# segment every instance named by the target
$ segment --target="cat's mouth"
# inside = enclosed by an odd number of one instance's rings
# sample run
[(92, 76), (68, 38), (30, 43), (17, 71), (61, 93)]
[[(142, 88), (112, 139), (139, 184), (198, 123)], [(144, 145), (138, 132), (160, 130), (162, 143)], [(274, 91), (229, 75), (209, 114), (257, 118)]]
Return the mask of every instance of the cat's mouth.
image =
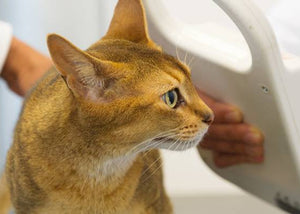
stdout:
[(160, 137), (153, 139), (158, 142), (160, 141), (165, 143), (166, 142), (174, 142), (177, 140), (166, 137)]
[(168, 137), (159, 137), (154, 139), (155, 142), (157, 142), (156, 146), (157, 148), (170, 150), (177, 151), (183, 151), (194, 147), (198, 145), (201, 140), (202, 140), (204, 136), (207, 131), (207, 129), (205, 129), (200, 131), (199, 131), (194, 137), (187, 139), (178, 138), (176, 139)]
[(156, 138), (155, 141), (158, 142), (157, 148), (164, 149), (176, 151), (183, 151), (194, 147), (197, 146), (200, 141), (201, 141), (202, 137), (198, 136), (190, 140), (185, 140), (175, 139), (164, 137)]

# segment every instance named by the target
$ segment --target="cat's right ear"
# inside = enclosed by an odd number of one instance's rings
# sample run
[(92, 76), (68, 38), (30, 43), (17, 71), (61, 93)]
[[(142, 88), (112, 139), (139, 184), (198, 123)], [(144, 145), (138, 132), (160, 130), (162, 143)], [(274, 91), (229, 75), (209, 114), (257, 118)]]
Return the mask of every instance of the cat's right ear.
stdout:
[(111, 75), (113, 74), (114, 66), (113, 62), (102, 61), (90, 55), (76, 47), (68, 41), (62, 37), (58, 35), (54, 34), (50, 34), (47, 38), (47, 42), (49, 51), (54, 64), (57, 69), (66, 81), (67, 85), (75, 95), (95, 102), (103, 100), (102, 96), (105, 89), (105, 85), (106, 81), (113, 78)]
[(161, 51), (161, 48), (150, 39), (148, 32), (145, 10), (143, 5), (142, 0), (119, 0), (115, 9), (113, 18), (110, 24), (109, 29), (107, 33), (102, 39), (122, 39), (137, 43), (147, 44), (148, 46)]

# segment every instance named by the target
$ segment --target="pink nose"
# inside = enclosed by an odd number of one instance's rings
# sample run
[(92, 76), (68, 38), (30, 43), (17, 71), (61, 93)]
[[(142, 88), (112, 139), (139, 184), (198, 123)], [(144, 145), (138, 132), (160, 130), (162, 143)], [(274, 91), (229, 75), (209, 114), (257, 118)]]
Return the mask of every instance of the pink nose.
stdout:
[(211, 113), (206, 113), (203, 118), (202, 121), (203, 122), (209, 125), (213, 122), (214, 118), (214, 115)]

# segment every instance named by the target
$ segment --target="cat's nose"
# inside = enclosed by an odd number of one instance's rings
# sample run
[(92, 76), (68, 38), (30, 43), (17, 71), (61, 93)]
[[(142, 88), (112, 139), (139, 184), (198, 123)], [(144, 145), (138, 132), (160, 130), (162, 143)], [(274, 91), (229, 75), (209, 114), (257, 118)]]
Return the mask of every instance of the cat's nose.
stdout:
[(209, 112), (210, 113), (205, 113), (203, 116), (202, 122), (208, 124), (209, 125), (213, 122), (214, 118), (214, 114)]

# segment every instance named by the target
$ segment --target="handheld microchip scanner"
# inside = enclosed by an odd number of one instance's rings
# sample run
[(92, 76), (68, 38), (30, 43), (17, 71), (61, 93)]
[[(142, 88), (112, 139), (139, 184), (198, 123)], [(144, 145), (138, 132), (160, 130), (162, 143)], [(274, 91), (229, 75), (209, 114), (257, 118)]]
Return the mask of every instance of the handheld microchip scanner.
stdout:
[(147, 10), (150, 33), (153, 40), (164, 48), (167, 52), (176, 56), (176, 52), (185, 53), (195, 58), (191, 66), (192, 72), (192, 78), (196, 86), (207, 93), (221, 100), (239, 106), (244, 113), (246, 121), (258, 127), (265, 135), (265, 160), (263, 164), (244, 164), (223, 169), (218, 168), (213, 164), (211, 152), (207, 151), (201, 151), (202, 158), (209, 167), (220, 176), (247, 191), (274, 205), (279, 207), (291, 213), (300, 213), (300, 58), (289, 54), (281, 54), (272, 28), (263, 13), (249, 0), (213, 0), (230, 17), (239, 29), (242, 36), (216, 24), (206, 23), (196, 26), (189, 25), (170, 17), (161, 0), (147, 0), (143, 2)]

